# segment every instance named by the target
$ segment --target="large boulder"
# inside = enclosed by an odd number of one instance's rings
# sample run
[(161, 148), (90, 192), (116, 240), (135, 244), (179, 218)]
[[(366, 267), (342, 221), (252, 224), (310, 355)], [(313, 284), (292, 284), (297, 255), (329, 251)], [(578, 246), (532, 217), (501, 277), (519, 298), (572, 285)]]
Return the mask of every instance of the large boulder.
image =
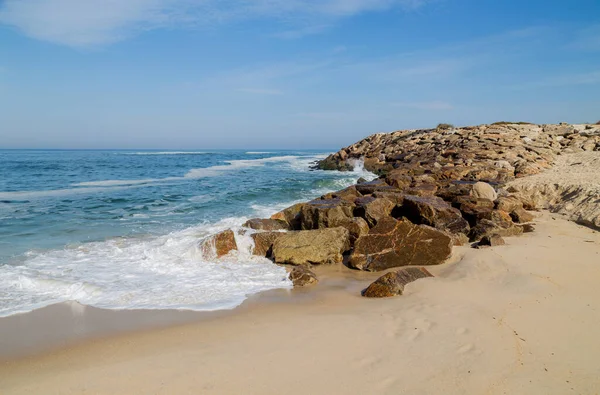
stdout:
[(271, 216), (271, 219), (276, 220), (280, 220), (288, 224), (290, 229), (300, 229), (300, 214), (301, 210), (305, 203), (298, 203), (279, 212)]
[(453, 233), (463, 233), (467, 234), (469, 231), (469, 223), (462, 217), (461, 212), (439, 197), (431, 196), (424, 197), (407, 195), (404, 198), (403, 204), (399, 210), (399, 214), (407, 218), (412, 222), (416, 224), (422, 224), (431, 226), (437, 229)]
[(365, 219), (370, 227), (374, 227), (381, 218), (389, 217), (396, 205), (391, 201), (385, 198), (377, 198), (370, 196), (355, 199), (356, 208), (354, 210), (354, 215)]
[(371, 284), (362, 293), (363, 297), (377, 298), (390, 297), (398, 295), (402, 295), (406, 284), (417, 280), (421, 278), (432, 277), (434, 276), (423, 267), (413, 267), (409, 268), (405, 268), (397, 271), (390, 272), (384, 275)]
[(471, 196), (477, 198), (483, 198), (488, 199), (492, 201), (496, 200), (497, 196), (497, 192), (495, 190), (490, 184), (483, 182), (478, 182), (473, 185), (471, 192)]
[(204, 256), (208, 258), (219, 258), (223, 256), (228, 254), (231, 250), (237, 250), (237, 246), (234, 233), (232, 230), (227, 230), (214, 235), (209, 237), (202, 242), (200, 248)]
[(278, 219), (265, 219), (255, 218), (249, 220), (245, 222), (242, 226), (256, 230), (266, 231), (285, 230), (290, 230), (289, 224), (285, 221)]
[(446, 233), (425, 225), (416, 225), (405, 219), (399, 220), (388, 217), (379, 221), (377, 225), (369, 231), (367, 235), (362, 236), (356, 241), (354, 249), (348, 261), (349, 266), (358, 269), (368, 271), (381, 271), (389, 268), (413, 265), (434, 265), (442, 263), (452, 254), (453, 239)]
[(346, 201), (339, 198), (333, 199), (317, 199), (309, 202), (302, 206), (300, 216), (301, 229), (306, 230), (328, 228), (336, 227), (343, 223), (348, 222), (353, 216), (354, 205)]
[(295, 287), (300, 287), (314, 284), (318, 283), (318, 279), (316, 275), (308, 266), (300, 265), (301, 266), (296, 266), (290, 271), (289, 278), (292, 282)]
[(277, 263), (298, 265), (309, 264), (328, 264), (341, 263), (343, 260), (343, 253), (350, 248), (350, 235), (347, 229), (341, 227), (333, 228), (313, 230), (287, 232), (278, 237), (273, 244), (272, 251), (274, 261)]
[(259, 232), (251, 235), (254, 242), (254, 247), (252, 253), (254, 255), (266, 257), (270, 257), (272, 254), (272, 248), (274, 241), (285, 233), (282, 232)]

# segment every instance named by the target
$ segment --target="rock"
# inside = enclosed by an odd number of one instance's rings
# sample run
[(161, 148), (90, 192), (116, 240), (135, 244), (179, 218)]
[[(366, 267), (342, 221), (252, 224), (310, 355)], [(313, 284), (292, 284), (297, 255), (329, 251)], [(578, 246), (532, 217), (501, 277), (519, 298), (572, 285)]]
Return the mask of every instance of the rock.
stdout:
[(275, 219), (266, 219), (254, 218), (256, 219), (251, 219), (245, 222), (242, 226), (245, 227), (256, 230), (268, 231), (281, 230), (289, 230), (289, 224), (283, 220)]
[(390, 297), (403, 294), (405, 285), (421, 278), (432, 277), (434, 276), (424, 268), (411, 267), (387, 273), (378, 279), (362, 292), (363, 297), (377, 298)]
[(377, 198), (370, 196), (359, 198), (355, 200), (356, 207), (354, 210), (354, 216), (364, 218), (370, 227), (374, 227), (381, 218), (389, 217), (395, 205), (393, 202), (385, 198)]
[(518, 208), (523, 208), (523, 202), (517, 196), (513, 195), (509, 195), (504, 197), (499, 197), (496, 201), (496, 208), (503, 211), (507, 212), (511, 212)]
[(323, 200), (340, 199), (350, 203), (353, 203), (355, 199), (362, 196), (360, 192), (359, 193), (354, 185), (339, 191), (327, 194), (322, 197)]
[(290, 273), (289, 277), (295, 287), (300, 287), (314, 284), (318, 283), (318, 279), (315, 273), (306, 266), (305, 265), (301, 265), (293, 268)]
[(486, 247), (493, 247), (497, 246), (504, 245), (506, 244), (504, 240), (501, 236), (497, 234), (492, 234), (494, 235), (487, 235), (482, 238), (476, 246), (477, 248)]
[(300, 218), (301, 229), (306, 230), (328, 228), (338, 227), (343, 223), (349, 222), (353, 216), (354, 205), (346, 201), (339, 198), (333, 199), (317, 199), (304, 204), (301, 209)]
[(503, 237), (515, 236), (523, 233), (523, 228), (519, 226), (503, 224), (499, 224), (491, 220), (483, 219), (478, 222), (476, 226), (472, 228), (469, 234), (469, 238), (471, 242), (479, 241), (486, 236), (490, 236), (494, 234), (497, 234)]
[(406, 174), (405, 170), (394, 170), (388, 173), (385, 178), (385, 182), (389, 185), (401, 189), (406, 188), (410, 186), (412, 182), (412, 177)]
[(405, 189), (404, 191), (407, 195), (424, 196), (434, 196), (438, 189), (438, 186), (432, 183), (419, 183)]
[(348, 230), (341, 227), (335, 228), (286, 232), (275, 240), (272, 250), (274, 259), (276, 263), (299, 265), (306, 264), (328, 264), (341, 263), (343, 259), (343, 253), (350, 248), (350, 236)]
[(372, 194), (375, 192), (399, 192), (399, 189), (389, 185), (381, 179), (375, 179), (377, 180), (356, 185), (356, 189), (363, 195), (367, 195)]
[(495, 190), (492, 186), (487, 183), (483, 182), (478, 182), (474, 184), (470, 196), (477, 198), (482, 198), (487, 199), (494, 202), (497, 198), (497, 194)]
[(271, 257), (272, 253), (272, 247), (275, 240), (284, 234), (286, 234), (282, 232), (259, 232), (251, 235), (254, 242), (254, 247), (252, 253), (254, 255), (266, 257)]
[(445, 201), (438, 197), (421, 197), (408, 195), (404, 197), (403, 205), (397, 210), (397, 214), (405, 217), (415, 224), (422, 224), (432, 226), (440, 230), (447, 231), (451, 233), (469, 233), (469, 224), (462, 216), (460, 211), (452, 207)]
[(271, 216), (271, 219), (275, 220), (279, 220), (283, 221), (288, 224), (290, 229), (300, 229), (300, 214), (301, 210), (305, 203), (298, 203), (279, 212)]
[(348, 230), (350, 235), (350, 241), (352, 245), (359, 237), (368, 233), (370, 228), (367, 222), (362, 218), (358, 217), (354, 217), (346, 221), (339, 222), (339, 226), (344, 228)]
[(535, 219), (534, 215), (531, 214), (524, 209), (522, 208), (515, 208), (510, 214), (511, 217), (515, 223), (517, 223), (521, 224), (530, 222), (534, 220)]
[(219, 258), (227, 254), (233, 250), (237, 250), (237, 246), (234, 233), (232, 230), (227, 230), (214, 235), (209, 237), (203, 241), (200, 247), (203, 255), (210, 258)]
[(521, 225), (518, 225), (523, 229), (523, 233), (530, 233), (535, 231), (535, 228), (533, 224), (525, 224)]
[(354, 268), (369, 271), (379, 271), (394, 267), (413, 265), (434, 265), (443, 263), (451, 254), (453, 241), (450, 236), (443, 232), (424, 225), (416, 225), (405, 219), (399, 221), (388, 217), (380, 220), (376, 226), (371, 229), (367, 235), (359, 237), (355, 244), (355, 248), (349, 258), (348, 265)]

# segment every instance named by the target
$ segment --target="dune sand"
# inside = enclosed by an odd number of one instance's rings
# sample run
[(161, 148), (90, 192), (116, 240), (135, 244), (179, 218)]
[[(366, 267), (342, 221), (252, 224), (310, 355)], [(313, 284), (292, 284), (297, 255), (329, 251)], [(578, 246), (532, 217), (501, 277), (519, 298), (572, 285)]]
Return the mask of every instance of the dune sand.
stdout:
[(507, 239), (507, 246), (478, 250), (463, 247), (456, 249), (451, 263), (431, 268), (436, 278), (420, 280), (407, 286), (405, 295), (382, 300), (360, 298), (359, 291), (378, 275), (342, 281), (327, 268), (320, 273), (322, 281), (314, 290), (294, 290), (285, 303), (252, 303), (224, 316), (185, 325), (88, 341), (76, 346), (47, 354), (6, 362), (0, 365), (0, 394), (354, 394), (358, 393), (379, 394), (600, 394), (600, 295), (600, 233), (575, 224), (553, 214), (545, 213), (538, 218), (537, 232)]

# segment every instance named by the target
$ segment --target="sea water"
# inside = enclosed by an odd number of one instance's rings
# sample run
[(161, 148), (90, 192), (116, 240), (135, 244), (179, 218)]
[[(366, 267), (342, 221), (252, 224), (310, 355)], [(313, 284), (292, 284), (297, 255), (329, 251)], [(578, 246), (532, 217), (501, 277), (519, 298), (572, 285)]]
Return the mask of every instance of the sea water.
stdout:
[(236, 230), (249, 218), (266, 217), (294, 203), (310, 199), (355, 183), (359, 177), (374, 178), (358, 164), (354, 172), (309, 170), (313, 162), (326, 156), (324, 151), (82, 151), (0, 150), (0, 316), (7, 316), (66, 301), (110, 309), (186, 309), (204, 311), (234, 308), (253, 293), (291, 286), (285, 270), (266, 259), (251, 255), (252, 242), (248, 235), (236, 234), (240, 250), (220, 260), (208, 259), (198, 248), (204, 238), (228, 228)]

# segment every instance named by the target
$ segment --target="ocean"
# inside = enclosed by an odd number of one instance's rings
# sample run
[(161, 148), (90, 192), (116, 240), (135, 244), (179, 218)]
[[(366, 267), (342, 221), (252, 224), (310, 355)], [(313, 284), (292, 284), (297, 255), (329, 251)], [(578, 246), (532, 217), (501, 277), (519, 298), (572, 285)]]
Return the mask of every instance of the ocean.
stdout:
[(8, 316), (67, 301), (108, 309), (183, 309), (206, 311), (235, 308), (251, 294), (267, 290), (292, 287), (284, 268), (250, 254), (251, 237), (238, 235), (239, 251), (217, 262), (204, 259), (198, 247), (202, 239), (227, 228), (237, 229), (249, 218), (266, 217), (297, 202), (308, 200), (355, 183), (359, 177), (374, 178), (358, 164), (354, 172), (309, 170), (310, 164), (326, 156), (326, 151), (241, 151), (219, 150), (203, 151), (91, 150), (0, 150), (0, 316)]

